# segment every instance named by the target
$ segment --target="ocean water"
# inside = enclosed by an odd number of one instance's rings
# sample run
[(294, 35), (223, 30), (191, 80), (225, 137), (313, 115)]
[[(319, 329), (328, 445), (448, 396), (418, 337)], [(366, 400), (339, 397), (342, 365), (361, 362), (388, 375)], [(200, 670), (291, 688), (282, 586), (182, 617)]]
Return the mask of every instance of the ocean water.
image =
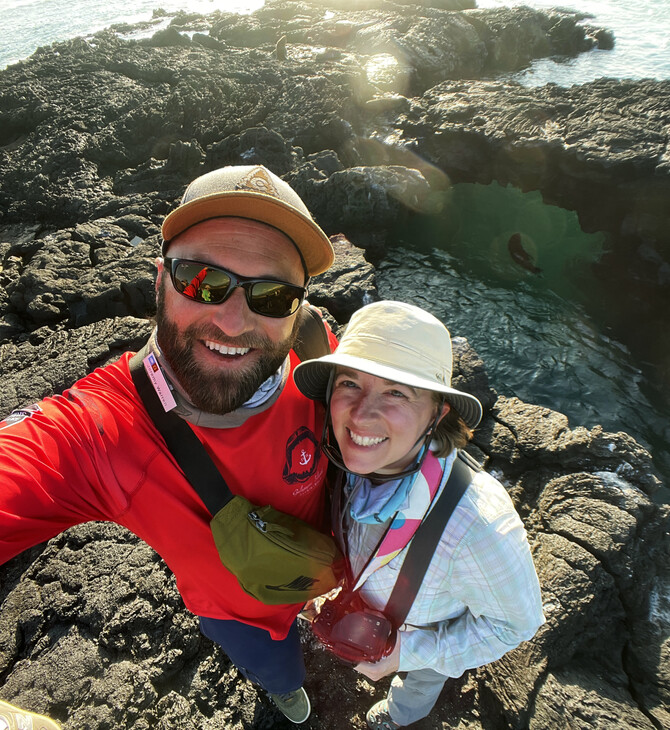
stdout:
[[(600, 256), (600, 237), (581, 233), (575, 214), (544, 205), (538, 195), (494, 186), (456, 186), (447, 229), (418, 231), (397, 243), (416, 250), (421, 239), (434, 245), (429, 270), (420, 254), (392, 253), (379, 272), (380, 293), (393, 299), (393, 277), (398, 267), (410, 267), (416, 279), (415, 301), (442, 317), (454, 334), (468, 337), (486, 363), (491, 382), (498, 391), (566, 413), (572, 426), (602, 424), (607, 431), (625, 430), (650, 449), (667, 485), (659, 499), (670, 502), (670, 399), (654, 373), (660, 368), (670, 369), (670, 363), (657, 363), (637, 354), (594, 314), (593, 300), (604, 302), (617, 294), (608, 290), (607, 283), (588, 278), (589, 262)], [(595, 50), (571, 59), (541, 59), (512, 77), (529, 86), (551, 83), (567, 86), (605, 77), (670, 79), (670, 0), (649, 0), (633, 3), (628, 0), (478, 0), (480, 9), (523, 4), (540, 9), (562, 7), (590, 15), (583, 22), (613, 31), (616, 45), (612, 51)], [(265, 0), (136, 0), (131, 4), (117, 0), (0, 0), (3, 20), (0, 47), (0, 69), (33, 53), (40, 46), (81, 35), (86, 36), (114, 24), (150, 22), (157, 7), (169, 14), (181, 11), (207, 14), (219, 10), (248, 13), (262, 6)], [(521, 270), (509, 260), (506, 244), (512, 231), (521, 235), (523, 244), (543, 270), (538, 277)], [(152, 35), (170, 20), (156, 21), (141, 32)], [(436, 285), (431, 272), (440, 271), (442, 284)], [(665, 329), (658, 337), (668, 337), (670, 312)]]
[(523, 5), (539, 9), (563, 8), (589, 15), (583, 22), (587, 25), (606, 28), (615, 34), (615, 48), (609, 51), (597, 49), (574, 58), (541, 59), (534, 62), (530, 68), (512, 76), (525, 85), (531, 86), (542, 85), (551, 82), (564, 86), (591, 81), (602, 77), (640, 79), (645, 78), (670, 79), (670, 0), (646, 0), (639, 2), (623, 0), (567, 0), (560, 2), (549, 0), (477, 0), (478, 7), (483, 8)]
[[(87, 36), (118, 23), (137, 23), (152, 20), (154, 9), (160, 9), (170, 14), (180, 11), (206, 14), (219, 10), (231, 12), (248, 13), (264, 5), (264, 0), (135, 0), (131, 3), (120, 0), (78, 0), (74, 1), (52, 0), (0, 0), (0, 10), (3, 19), (2, 24), (0, 50), (0, 69), (29, 56), (40, 46), (78, 36)], [(158, 24), (152, 29), (151, 34), (164, 26)]]
[[(569, 85), (607, 76), (618, 78), (670, 78), (670, 0), (647, 0), (640, 2), (625, 0), (568, 0), (557, 2), (550, 0), (478, 0), (478, 7), (482, 8), (521, 5), (542, 9), (561, 7), (592, 15), (585, 22), (612, 30), (617, 38), (613, 51), (594, 51), (574, 59), (547, 59), (535, 62), (531, 68), (516, 76), (523, 84), (541, 85), (550, 81), (562, 85)], [(156, 7), (168, 13), (181, 11), (207, 14), (219, 9), (231, 12), (248, 13), (264, 5), (264, 0), (136, 0), (130, 4), (122, 0), (78, 0), (74, 2), (59, 0), (0, 0), (3, 21), (0, 46), (0, 68), (30, 55), (39, 46), (81, 35), (86, 36), (116, 23), (149, 21)]]

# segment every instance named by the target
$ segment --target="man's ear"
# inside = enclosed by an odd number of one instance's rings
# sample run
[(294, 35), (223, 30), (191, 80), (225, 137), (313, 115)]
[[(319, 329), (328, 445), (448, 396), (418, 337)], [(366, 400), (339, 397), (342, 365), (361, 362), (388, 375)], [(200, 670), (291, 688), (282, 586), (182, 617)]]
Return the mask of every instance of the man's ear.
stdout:
[(157, 269), (157, 273), (155, 285), (155, 291), (158, 292), (162, 281), (163, 276), (165, 273), (164, 261), (162, 257), (157, 257), (155, 261)]

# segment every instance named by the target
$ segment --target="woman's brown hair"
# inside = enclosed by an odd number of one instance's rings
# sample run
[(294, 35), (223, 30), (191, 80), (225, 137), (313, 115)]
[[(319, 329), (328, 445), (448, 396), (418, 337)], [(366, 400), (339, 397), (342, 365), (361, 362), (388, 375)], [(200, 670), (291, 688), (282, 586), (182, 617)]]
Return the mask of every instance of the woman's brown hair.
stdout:
[[(455, 449), (459, 449), (464, 448), (473, 436), (473, 430), (468, 427), (454, 407), (449, 404), (450, 408), (448, 412), (440, 421), (436, 427), (432, 435), (432, 440), (438, 447), (435, 453), (437, 457), (445, 457)], [(433, 391), (433, 400), (441, 407), (442, 403), (448, 402), (441, 393)]]

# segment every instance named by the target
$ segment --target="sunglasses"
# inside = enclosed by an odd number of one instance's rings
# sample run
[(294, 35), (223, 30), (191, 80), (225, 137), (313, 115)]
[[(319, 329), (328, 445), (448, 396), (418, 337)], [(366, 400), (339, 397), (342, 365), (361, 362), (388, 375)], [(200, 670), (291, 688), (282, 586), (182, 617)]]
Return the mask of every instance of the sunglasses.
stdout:
[(244, 290), (248, 307), (252, 312), (264, 316), (278, 318), (288, 317), (296, 312), (307, 294), (307, 288), (276, 280), (250, 278), (239, 276), (222, 268), (205, 263), (185, 259), (164, 257), (164, 262), (169, 268), (172, 282), (175, 289), (186, 298), (204, 304), (221, 304), (226, 301), (235, 289), (239, 287)]

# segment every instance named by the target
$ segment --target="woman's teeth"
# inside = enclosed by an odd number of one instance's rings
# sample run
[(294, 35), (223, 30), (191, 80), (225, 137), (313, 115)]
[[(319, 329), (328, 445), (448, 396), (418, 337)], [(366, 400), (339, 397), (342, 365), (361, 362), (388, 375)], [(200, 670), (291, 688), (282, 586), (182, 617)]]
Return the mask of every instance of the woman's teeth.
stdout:
[(353, 432), (349, 430), (349, 434), (351, 438), (354, 443), (360, 446), (372, 446), (380, 443), (388, 439), (385, 437), (372, 437), (362, 436)]

